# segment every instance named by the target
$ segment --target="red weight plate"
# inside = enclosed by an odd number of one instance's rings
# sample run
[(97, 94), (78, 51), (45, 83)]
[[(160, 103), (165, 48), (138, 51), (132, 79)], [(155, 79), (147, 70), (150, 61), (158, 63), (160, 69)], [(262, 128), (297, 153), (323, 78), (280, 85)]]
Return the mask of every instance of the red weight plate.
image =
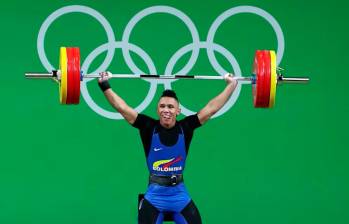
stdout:
[(79, 49), (77, 48), (69, 48), (69, 51), (67, 51), (68, 61), (69, 74), (68, 77), (69, 77), (68, 81), (69, 95), (68, 93), (69, 104), (77, 104), (79, 103), (80, 93), (80, 58)]
[(262, 92), (263, 92), (262, 101), (262, 107), (267, 108), (269, 107), (270, 92), (271, 74), (271, 63), (270, 54), (269, 50), (264, 50), (263, 53), (263, 64), (262, 62), (264, 69), (264, 76)]
[(260, 50), (258, 55), (257, 58), (258, 65), (257, 76), (257, 105), (258, 107), (262, 107), (263, 105), (263, 94), (264, 76), (264, 67), (263, 62), (264, 54), (262, 50)]
[(67, 82), (67, 99), (66, 104), (72, 104), (74, 97), (74, 90), (75, 86), (74, 73), (75, 73), (73, 65), (74, 65), (73, 63), (74, 59), (73, 48), (69, 47), (66, 48), (67, 52)]
[(256, 82), (254, 88), (254, 106), (257, 107), (262, 107), (262, 101), (263, 95), (262, 90), (263, 92), (264, 73), (264, 68), (262, 64), (263, 62), (263, 53), (261, 50), (257, 50), (255, 55), (254, 72), (255, 76), (256, 74)]
[(71, 48), (72, 52), (71, 64), (72, 68), (73, 82), (74, 90), (73, 88), (72, 95), (71, 103), (74, 104), (75, 104), (76, 100), (77, 90), (77, 68), (76, 63), (77, 59), (76, 56), (76, 52), (75, 48)]
[(73, 83), (73, 87), (71, 93), (71, 104), (74, 104), (76, 100), (76, 63), (75, 48), (72, 47), (71, 50), (71, 56), (69, 61), (71, 68), (71, 72)]
[(257, 107), (258, 105), (258, 95), (257, 91), (258, 81), (257, 83), (258, 79), (258, 57), (260, 53), (260, 51), (258, 50), (256, 50), (254, 59), (253, 70), (253, 74), (255, 75), (255, 79), (256, 79), (254, 84), (252, 86), (253, 99), (254, 107)]
[(80, 64), (80, 52), (79, 48), (76, 47), (75, 50), (75, 64), (74, 62), (76, 74), (75, 79), (76, 77), (75, 86), (75, 91), (76, 89), (75, 95), (75, 99), (74, 103), (77, 104), (79, 104), (80, 96)]

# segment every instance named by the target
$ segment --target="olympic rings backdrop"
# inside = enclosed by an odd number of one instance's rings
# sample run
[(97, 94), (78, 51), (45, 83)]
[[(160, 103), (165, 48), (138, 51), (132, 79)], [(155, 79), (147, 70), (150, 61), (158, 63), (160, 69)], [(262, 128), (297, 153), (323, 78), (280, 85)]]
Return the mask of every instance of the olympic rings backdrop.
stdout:
[[(182, 74), (222, 75), (231, 71), (237, 76), (250, 76), (255, 49), (275, 49), (278, 66), (284, 68), (286, 76), (310, 76), (311, 82), (307, 85), (283, 85), (278, 87), (275, 108), (268, 110), (253, 108), (251, 86), (241, 82), (226, 105), (206, 124), (196, 131), (191, 145), (185, 173), (186, 186), (201, 212), (204, 223), (243, 223), (247, 224), (349, 223), (348, 130), (349, 103), (346, 84), (349, 80), (346, 70), (349, 32), (346, 25), (348, 3), (337, 1), (322, 3), (315, 1), (157, 1), (48, 1), (24, 2), (16, 0), (1, 4), (2, 39), (0, 88), (1, 96), (0, 204), (0, 223), (9, 224), (50, 223), (83, 224), (136, 223), (137, 209), (137, 194), (145, 191), (147, 184), (147, 171), (141, 142), (137, 130), (131, 127), (107, 103), (95, 79), (84, 79), (81, 88), (81, 103), (77, 106), (63, 106), (59, 104), (58, 85), (51, 80), (26, 80), (23, 75), (27, 71), (50, 71), (58, 67), (59, 46), (80, 46), (82, 70), (88, 74), (107, 70), (118, 73)], [(179, 96), (182, 112), (179, 118), (195, 113), (224, 88), (224, 81), (185, 80), (175, 81), (111, 80), (112, 88), (139, 112), (155, 117), (157, 100), (164, 89), (174, 89)]]

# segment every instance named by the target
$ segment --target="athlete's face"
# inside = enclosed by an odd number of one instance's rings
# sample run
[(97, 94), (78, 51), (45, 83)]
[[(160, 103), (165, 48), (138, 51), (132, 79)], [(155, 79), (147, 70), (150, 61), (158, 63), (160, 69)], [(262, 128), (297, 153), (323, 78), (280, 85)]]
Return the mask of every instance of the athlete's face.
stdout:
[(170, 128), (174, 126), (176, 121), (176, 116), (179, 115), (180, 111), (179, 105), (175, 98), (169, 97), (161, 97), (158, 103), (157, 112), (160, 120), (160, 124), (166, 128)]

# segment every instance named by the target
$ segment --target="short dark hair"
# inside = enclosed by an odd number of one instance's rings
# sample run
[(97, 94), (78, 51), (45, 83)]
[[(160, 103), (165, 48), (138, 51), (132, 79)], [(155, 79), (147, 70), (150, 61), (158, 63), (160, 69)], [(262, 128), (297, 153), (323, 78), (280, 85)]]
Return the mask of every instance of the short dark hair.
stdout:
[(177, 102), (179, 102), (179, 101), (176, 94), (173, 90), (167, 89), (165, 90), (164, 90), (160, 98), (163, 97), (171, 97), (175, 99), (176, 99)]

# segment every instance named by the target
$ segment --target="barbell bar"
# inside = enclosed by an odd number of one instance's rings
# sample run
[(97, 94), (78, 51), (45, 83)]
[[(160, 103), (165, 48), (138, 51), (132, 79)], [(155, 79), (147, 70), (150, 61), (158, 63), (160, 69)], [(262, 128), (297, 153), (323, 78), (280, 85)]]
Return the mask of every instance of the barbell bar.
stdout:
[[(252, 75), (248, 77), (234, 77), (232, 78), (238, 81), (243, 81), (252, 85), (254, 107), (259, 108), (270, 108), (274, 106), (275, 102), (277, 84), (286, 83), (308, 83), (309, 79), (308, 77), (285, 77), (278, 71), (280, 70), (276, 65), (276, 55), (274, 51), (270, 50), (257, 50), (255, 53)], [(76, 47), (61, 47), (60, 50), (59, 69), (55, 70), (50, 73), (30, 72), (25, 73), (25, 78), (44, 79), (53, 79), (59, 83), (60, 101), (61, 104), (78, 104), (80, 97), (80, 82), (85, 78), (99, 78), (100, 74), (84, 74), (80, 69), (80, 50)], [(181, 79), (216, 80), (223, 80), (224, 76), (200, 75), (166, 75), (144, 74), (113, 74), (109, 73), (110, 78), (143, 79)]]

